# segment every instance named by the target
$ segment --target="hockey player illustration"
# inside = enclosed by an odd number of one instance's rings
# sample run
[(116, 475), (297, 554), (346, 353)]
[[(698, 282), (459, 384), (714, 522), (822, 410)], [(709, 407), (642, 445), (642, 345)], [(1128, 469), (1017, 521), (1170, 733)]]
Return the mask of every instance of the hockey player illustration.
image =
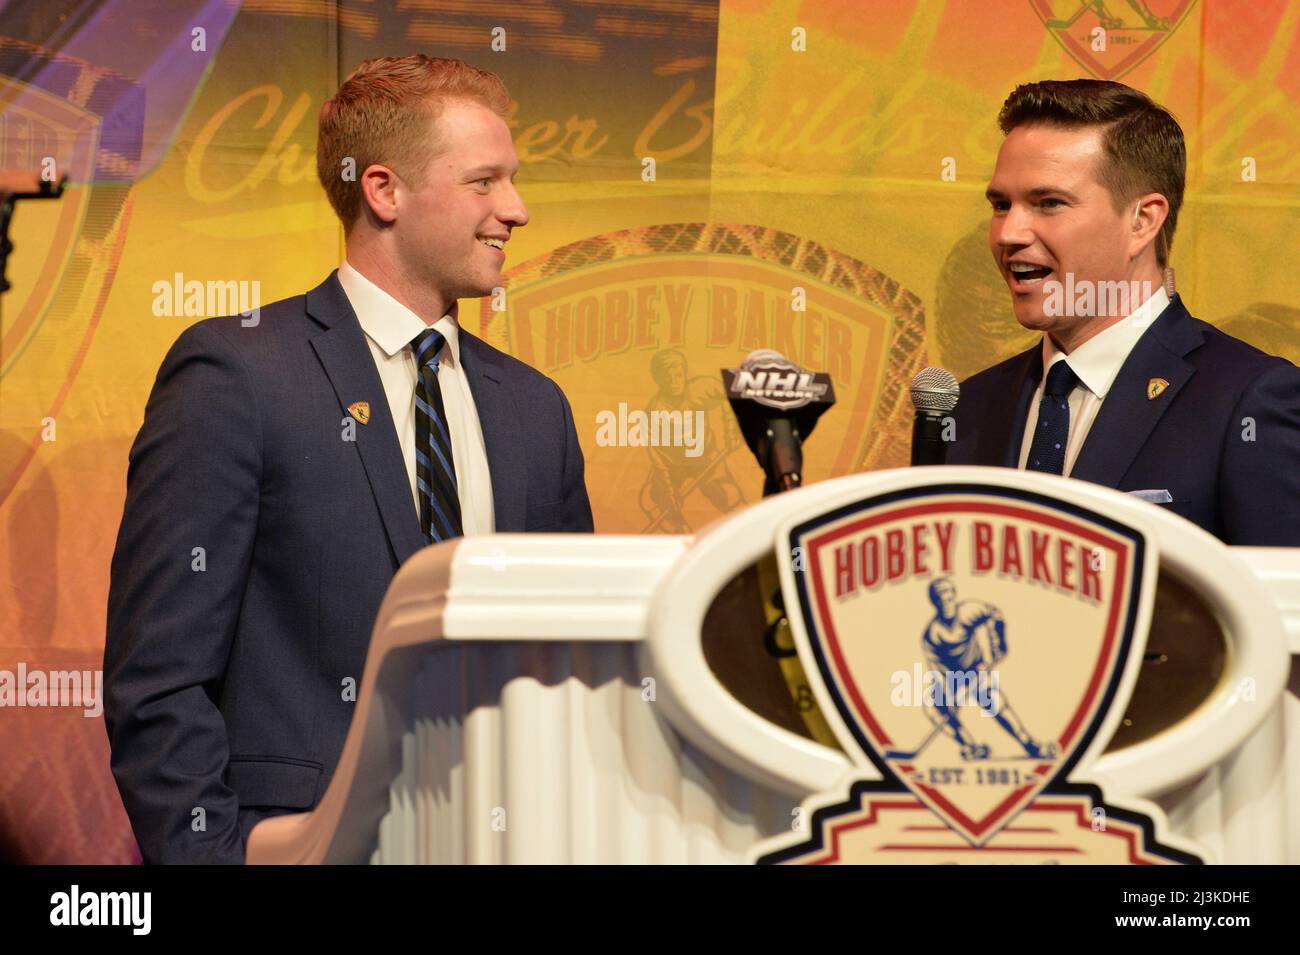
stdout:
[(1144, 0), (1128, 0), (1128, 6), (1142, 19), (1143, 27), (1136, 27), (1127, 21), (1123, 11), (1118, 15), (1111, 10), (1105, 0), (1084, 0), (1071, 16), (1048, 20), (1047, 25), (1053, 28), (1069, 28), (1085, 13), (1091, 11), (1096, 14), (1102, 26), (1108, 30), (1131, 29), (1146, 29), (1167, 32), (1170, 28), (1170, 20), (1153, 12)]
[(704, 412), (706, 434), (710, 437), (701, 456), (692, 458), (684, 455), (679, 447), (648, 447), (651, 463), (648, 478), (640, 491), (641, 508), (650, 520), (644, 532), (686, 533), (691, 529), (684, 510), (689, 499), (697, 493), (703, 496), (719, 514), (728, 513), (744, 501), (744, 496), (728, 465), (728, 456), (742, 444), (738, 429), (730, 412), (725, 392), (717, 376), (689, 376), (686, 356), (679, 348), (660, 350), (651, 359), (650, 372), (659, 390), (647, 402), (646, 411)]
[(935, 725), (929, 736), (911, 753), (892, 751), (886, 754), (893, 759), (914, 758), (940, 731), (956, 741), (963, 760), (984, 760), (990, 758), (990, 746), (976, 739), (962, 721), (962, 703), (975, 701), (1013, 738), (1029, 759), (1054, 758), (1058, 754), (1055, 744), (1036, 741), (1011, 707), (996, 678), (990, 679), (992, 669), (1007, 655), (1006, 624), (999, 610), (991, 604), (976, 600), (958, 600), (956, 587), (949, 577), (935, 579), (927, 590), (935, 612), (922, 633), (922, 645), (929, 668), (943, 676), (943, 685), (938, 692), (926, 695), (927, 715)]

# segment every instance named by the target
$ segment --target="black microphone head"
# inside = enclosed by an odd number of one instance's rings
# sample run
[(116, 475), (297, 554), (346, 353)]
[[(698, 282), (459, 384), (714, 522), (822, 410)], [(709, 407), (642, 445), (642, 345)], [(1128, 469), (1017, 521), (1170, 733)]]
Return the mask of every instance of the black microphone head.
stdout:
[(926, 367), (913, 378), (910, 392), (913, 405), (917, 412), (948, 414), (955, 408), (959, 400), (960, 388), (955, 376), (945, 369), (934, 367)]

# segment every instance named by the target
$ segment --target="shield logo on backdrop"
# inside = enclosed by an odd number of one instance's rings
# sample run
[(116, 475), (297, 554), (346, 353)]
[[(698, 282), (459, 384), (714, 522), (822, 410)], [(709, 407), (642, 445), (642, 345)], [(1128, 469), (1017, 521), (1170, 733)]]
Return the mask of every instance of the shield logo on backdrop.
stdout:
[(1111, 703), (1129, 658), (1143, 578), (1144, 540), (1138, 532), (1075, 506), (1006, 488), (939, 486), (863, 501), (795, 527), (790, 536), (799, 602), (808, 645), (838, 719), (836, 731), (848, 753), (875, 766), (896, 792), (910, 792), (954, 833), (976, 848), (990, 841), (1056, 779), (1063, 779), (1092, 741)]
[[(918, 297), (872, 266), (800, 236), (754, 225), (689, 222), (650, 226), (582, 239), (510, 270), (508, 302), (483, 299), (480, 329), (485, 340), (557, 379), (569, 397), (587, 458), (587, 479), (593, 490), (592, 505), (606, 531), (685, 533), (743, 504), (752, 458), (737, 427), (717, 373), (720, 366), (736, 367), (748, 353), (769, 348), (806, 369), (831, 373), (843, 413), (821, 421), (815, 440), (825, 453), (809, 460), (803, 478), (810, 484), (833, 475), (902, 465), (907, 459), (910, 438), (909, 383), (924, 359), (924, 311)], [(667, 441), (643, 448), (624, 443), (624, 419), (640, 412), (699, 415), (707, 438), (688, 455)], [(621, 423), (609, 450), (597, 431), (595, 449), (585, 424), (608, 415)]]
[(1031, 6), (1050, 33), (1081, 66), (1099, 79), (1116, 80), (1125, 75), (1158, 49), (1183, 23), (1196, 0), (1030, 0)]

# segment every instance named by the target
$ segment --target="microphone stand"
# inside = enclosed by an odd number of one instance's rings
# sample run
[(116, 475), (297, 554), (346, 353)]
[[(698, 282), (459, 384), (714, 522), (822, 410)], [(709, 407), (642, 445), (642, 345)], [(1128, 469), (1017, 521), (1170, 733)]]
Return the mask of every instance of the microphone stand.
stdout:
[(66, 184), (66, 175), (55, 182), (44, 180), (37, 173), (0, 171), (0, 295), (10, 290), (11, 284), (7, 278), (7, 268), (8, 258), (14, 247), (9, 237), (9, 229), (16, 207), (16, 201), (23, 199), (52, 199), (61, 197)]
[(766, 445), (764, 459), (766, 478), (764, 489), (764, 497), (798, 488), (802, 483), (802, 467), (801, 438), (799, 431), (788, 418), (774, 418), (768, 422), (763, 440)]

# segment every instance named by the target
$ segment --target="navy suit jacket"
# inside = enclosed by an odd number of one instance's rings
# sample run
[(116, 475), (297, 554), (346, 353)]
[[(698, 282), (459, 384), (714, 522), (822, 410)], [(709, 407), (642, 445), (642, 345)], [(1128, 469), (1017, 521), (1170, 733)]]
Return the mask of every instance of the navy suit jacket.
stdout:
[[(356, 703), (343, 700), (343, 680), (361, 681), (373, 621), (398, 566), (424, 545), (415, 506), (385, 391), (358, 321), (334, 273), (310, 293), (265, 306), (253, 328), (237, 316), (202, 320), (182, 333), (162, 363), (130, 455), (125, 508), (112, 562), (105, 653), (105, 715), (114, 774), (145, 862), (243, 862), (247, 833), (261, 817), (315, 807), (334, 772)], [(460, 354), (479, 416), (488, 458), (497, 532), (590, 532), (594, 528), (584, 480), (584, 464), (569, 403), (554, 381), (461, 329)], [(344, 410), (357, 401), (369, 401), (370, 419), (345, 441)]]
[[(1069, 476), (1121, 490), (1168, 490), (1173, 502), (1163, 505), (1232, 545), (1300, 546), (1300, 370), (1283, 358), (1271, 356), (1192, 317), (1176, 294), (1129, 354), (1101, 406)], [(947, 463), (1016, 467), (1032, 398), (1043, 374), (1041, 344), (963, 382), (956, 411), (956, 437), (948, 451)], [(1168, 380), (1167, 390), (1151, 400), (1146, 395), (1152, 378)]]

